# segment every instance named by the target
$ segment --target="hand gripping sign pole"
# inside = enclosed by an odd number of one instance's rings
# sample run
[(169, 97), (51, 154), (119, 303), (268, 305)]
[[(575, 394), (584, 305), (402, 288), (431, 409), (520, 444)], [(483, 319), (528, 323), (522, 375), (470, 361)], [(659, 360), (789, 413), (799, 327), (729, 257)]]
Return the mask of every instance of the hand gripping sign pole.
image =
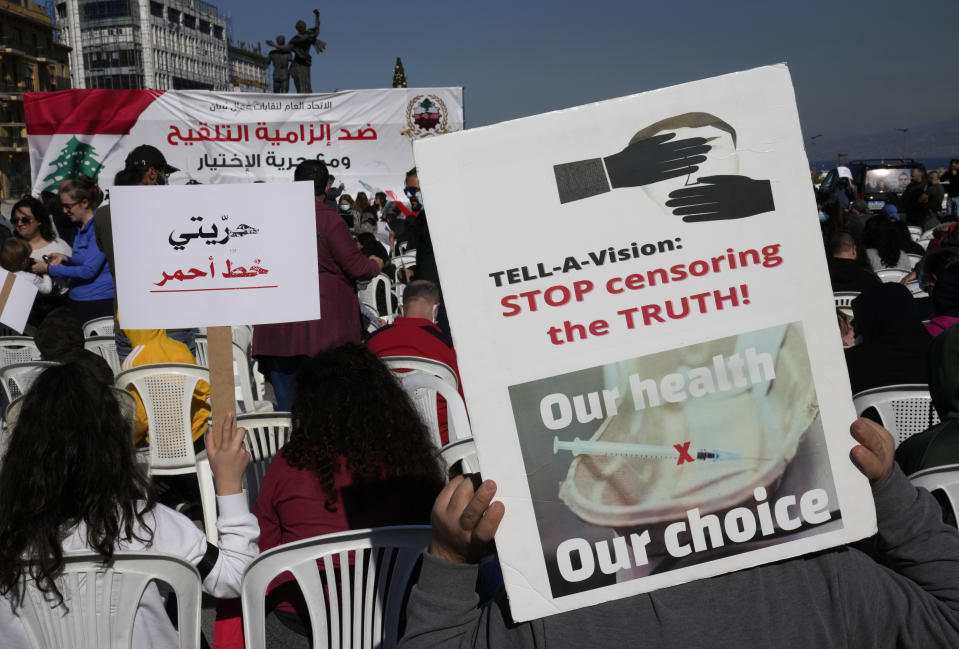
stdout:
[(120, 325), (125, 329), (189, 328), (207, 327), (213, 434), (218, 436), (224, 417), (236, 411), (232, 332), (230, 326), (311, 320), (320, 318), (314, 197), (311, 183), (234, 184), (140, 187), (114, 187), (111, 191), (112, 228)]

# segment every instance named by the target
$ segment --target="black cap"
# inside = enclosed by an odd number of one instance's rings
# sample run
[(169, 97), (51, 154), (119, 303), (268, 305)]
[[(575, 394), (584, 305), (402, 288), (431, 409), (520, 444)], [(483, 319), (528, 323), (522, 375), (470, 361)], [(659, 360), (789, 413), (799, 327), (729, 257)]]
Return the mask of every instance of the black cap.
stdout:
[(147, 144), (137, 146), (128, 155), (125, 162), (126, 167), (137, 166), (148, 167), (153, 168), (164, 173), (169, 174), (179, 171), (179, 169), (168, 164), (163, 155), (157, 148)]

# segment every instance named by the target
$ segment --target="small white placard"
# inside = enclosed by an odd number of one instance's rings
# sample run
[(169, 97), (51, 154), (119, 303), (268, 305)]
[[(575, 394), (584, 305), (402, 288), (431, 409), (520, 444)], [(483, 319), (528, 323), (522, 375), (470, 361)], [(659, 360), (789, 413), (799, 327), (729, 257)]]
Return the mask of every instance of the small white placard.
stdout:
[(288, 322), (320, 318), (314, 195), (312, 183), (296, 183), (134, 187), (120, 186), (111, 189), (111, 211), (120, 324), (125, 328), (176, 328)]
[[(28, 318), (38, 292), (37, 287), (33, 282), (19, 275), (15, 275), (15, 280), (7, 301), (0, 312), (0, 323), (8, 326), (17, 331), (22, 333), (27, 323)], [(0, 269), (0, 286), (1, 288), (10, 272)]]

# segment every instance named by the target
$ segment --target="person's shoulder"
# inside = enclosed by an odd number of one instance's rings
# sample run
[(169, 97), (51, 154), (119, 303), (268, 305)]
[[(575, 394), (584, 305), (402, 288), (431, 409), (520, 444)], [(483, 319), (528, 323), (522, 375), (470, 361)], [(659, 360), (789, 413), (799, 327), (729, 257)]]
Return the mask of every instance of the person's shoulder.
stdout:
[(440, 329), (435, 323), (430, 323), (425, 325), (421, 325), (419, 328), (429, 335), (437, 339), (450, 349), (453, 349), (453, 341), (449, 334)]

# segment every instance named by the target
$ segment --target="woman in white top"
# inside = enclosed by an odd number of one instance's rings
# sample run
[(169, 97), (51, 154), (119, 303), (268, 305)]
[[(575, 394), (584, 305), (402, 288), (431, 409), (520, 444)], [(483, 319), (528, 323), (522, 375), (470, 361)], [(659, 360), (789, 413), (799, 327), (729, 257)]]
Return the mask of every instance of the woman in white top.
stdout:
[[(259, 528), (249, 509), (241, 481), (250, 457), (242, 443), (244, 429), (233, 432), (230, 417), (225, 423), (218, 445), (207, 435), (207, 450), (217, 492), (219, 545), (209, 548), (204, 535), (188, 518), (154, 501), (150, 480), (135, 458), (131, 431), (109, 386), (98, 381), (90, 371), (75, 362), (52, 367), (39, 376), (24, 399), (0, 473), (0, 593), (18, 605), (23, 581), (28, 575), (55, 605), (63, 600), (56, 580), (63, 568), (63, 553), (94, 551), (107, 561), (117, 550), (152, 551), (179, 556), (196, 565), (203, 579), (203, 590), (214, 597), (238, 597), (243, 572), (258, 553)], [(139, 648), (178, 648), (177, 633), (166, 614), (160, 591), (152, 583), (141, 599), (134, 625), (133, 646)], [(17, 649), (29, 647), (24, 629), (8, 603), (0, 601), (0, 646)]]
[(32, 197), (24, 197), (13, 206), (11, 221), (15, 229), (15, 236), (27, 242), (31, 248), (31, 257), (42, 261), (44, 255), (59, 253), (69, 257), (73, 254), (71, 246), (56, 236), (48, 213), (42, 202)]

